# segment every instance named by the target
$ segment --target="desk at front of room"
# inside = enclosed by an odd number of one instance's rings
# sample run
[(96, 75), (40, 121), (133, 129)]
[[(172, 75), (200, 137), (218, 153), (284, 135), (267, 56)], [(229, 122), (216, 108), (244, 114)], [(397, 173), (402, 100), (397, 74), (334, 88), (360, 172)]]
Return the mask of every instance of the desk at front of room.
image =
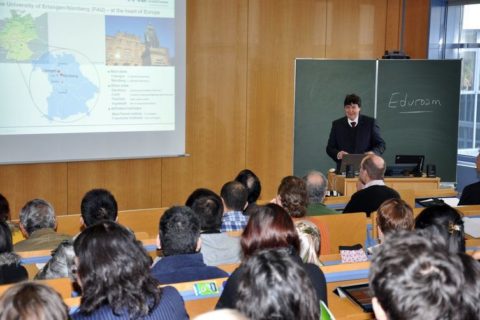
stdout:
[[(410, 206), (415, 207), (416, 205), (415, 199), (436, 198), (453, 198), (458, 196), (458, 194), (454, 188), (440, 188), (440, 178), (415, 178), (411, 177), (399, 178), (398, 177), (392, 178), (388, 177), (384, 179), (386, 184), (399, 192), (403, 200), (405, 200)], [(325, 204), (329, 207), (341, 212), (352, 196), (357, 191), (356, 186), (359, 177), (351, 178), (347, 178), (341, 175), (329, 174), (329, 190), (335, 190), (340, 196), (330, 196), (325, 198)]]
[[(385, 177), (384, 180), (386, 185), (396, 190), (405, 189), (413, 189), (414, 191), (429, 190), (435, 190), (439, 189), (440, 185), (440, 178), (436, 177), (432, 178), (422, 177)], [(334, 175), (331, 180), (333, 189), (343, 195), (349, 197), (357, 191), (357, 184), (358, 178), (347, 178), (343, 175)]]

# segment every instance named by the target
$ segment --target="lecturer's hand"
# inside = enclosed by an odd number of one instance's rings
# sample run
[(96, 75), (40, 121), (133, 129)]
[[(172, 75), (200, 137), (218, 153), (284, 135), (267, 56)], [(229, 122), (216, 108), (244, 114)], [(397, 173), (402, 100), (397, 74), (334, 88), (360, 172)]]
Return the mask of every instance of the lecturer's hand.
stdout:
[(341, 160), (345, 154), (349, 154), (347, 153), (349, 152), (341, 151), (339, 153), (338, 151), (337, 158), (339, 160)]

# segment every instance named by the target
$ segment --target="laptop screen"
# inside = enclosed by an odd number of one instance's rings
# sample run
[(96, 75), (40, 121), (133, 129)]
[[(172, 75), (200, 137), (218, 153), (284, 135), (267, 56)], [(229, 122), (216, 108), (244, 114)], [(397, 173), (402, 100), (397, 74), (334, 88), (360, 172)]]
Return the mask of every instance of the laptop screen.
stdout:
[(347, 165), (352, 165), (356, 176), (357, 175), (358, 175), (360, 167), (361, 160), (367, 155), (363, 154), (345, 154), (342, 159), (340, 169), (340, 174), (345, 174)]

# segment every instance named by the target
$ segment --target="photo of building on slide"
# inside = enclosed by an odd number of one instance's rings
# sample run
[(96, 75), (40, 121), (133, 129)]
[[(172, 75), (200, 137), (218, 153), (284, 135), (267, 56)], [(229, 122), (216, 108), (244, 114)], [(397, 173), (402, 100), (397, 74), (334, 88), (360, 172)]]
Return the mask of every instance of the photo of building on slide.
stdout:
[(112, 66), (171, 66), (175, 64), (174, 61), (174, 19), (164, 18), (129, 17), (123, 16), (105, 16), (106, 44), (106, 59), (105, 64)]

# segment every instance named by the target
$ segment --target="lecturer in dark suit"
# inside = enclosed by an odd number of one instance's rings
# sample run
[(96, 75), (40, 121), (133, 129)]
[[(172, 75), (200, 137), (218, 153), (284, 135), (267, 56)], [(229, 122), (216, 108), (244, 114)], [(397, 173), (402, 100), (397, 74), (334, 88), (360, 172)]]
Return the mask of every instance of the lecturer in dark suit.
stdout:
[(381, 156), (386, 147), (385, 142), (380, 135), (380, 129), (374, 118), (362, 115), (360, 115), (361, 107), (361, 98), (355, 94), (350, 94), (345, 97), (344, 104), (345, 117), (333, 121), (326, 150), (327, 154), (337, 163), (337, 171), (340, 167), (340, 164), (344, 154), (351, 154), (374, 153)]

